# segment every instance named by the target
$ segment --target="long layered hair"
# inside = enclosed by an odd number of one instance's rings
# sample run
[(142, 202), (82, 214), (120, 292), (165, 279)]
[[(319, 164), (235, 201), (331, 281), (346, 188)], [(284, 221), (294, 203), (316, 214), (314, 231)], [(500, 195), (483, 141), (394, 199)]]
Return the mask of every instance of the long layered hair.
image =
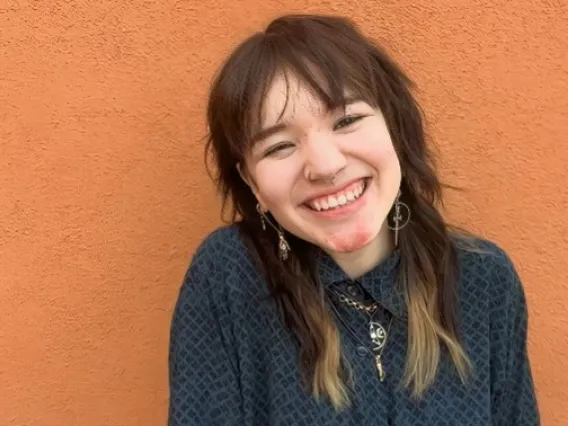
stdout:
[(231, 207), (232, 220), (238, 224), (250, 250), (267, 279), (270, 289), (285, 322), (297, 340), (301, 371), (306, 385), (316, 397), (326, 396), (337, 409), (349, 404), (347, 377), (341, 355), (339, 333), (318, 288), (312, 245), (291, 235), (287, 235), (291, 249), (289, 260), (282, 262), (278, 257), (276, 232), (262, 231), (253, 193), (240, 176), (237, 165), (244, 164), (246, 155), (251, 146), (251, 137), (259, 126), (266, 94), (278, 72), (297, 77), (331, 109), (344, 105), (347, 91), (382, 111), (401, 165), (403, 200), (412, 210), (412, 220), (399, 235), (400, 258), (398, 284), (405, 297), (408, 315), (408, 346), (403, 384), (418, 398), (434, 382), (442, 351), (446, 348), (463, 382), (468, 376), (470, 364), (459, 340), (456, 289), (458, 280), (457, 255), (448, 226), (437, 209), (441, 198), (441, 184), (436, 174), (432, 155), (425, 142), (422, 114), (412, 93), (413, 83), (379, 45), (367, 38), (347, 19), (331, 16), (289, 15), (273, 20), (265, 30), (249, 37), (234, 50), (215, 77), (210, 94), (207, 113), (209, 135), (206, 150), (216, 169), (216, 180), (225, 207)]

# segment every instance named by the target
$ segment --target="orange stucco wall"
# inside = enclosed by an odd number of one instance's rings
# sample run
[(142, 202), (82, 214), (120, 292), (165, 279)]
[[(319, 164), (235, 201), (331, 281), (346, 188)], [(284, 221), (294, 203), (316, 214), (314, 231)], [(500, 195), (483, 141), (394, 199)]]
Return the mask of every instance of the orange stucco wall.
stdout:
[(321, 11), (347, 14), (385, 43), (421, 86), (420, 97), (428, 117), (430, 132), (439, 145), (443, 178), (467, 191), (448, 194), (449, 218), (501, 243), (516, 261), (526, 287), (530, 309), (530, 351), (545, 425), (568, 425), (568, 302), (567, 197), (568, 127), (568, 7), (565, 0), (468, 1), (464, 0), (331, 1), (269, 0), (66, 1), (0, 0), (0, 424), (10, 426), (46, 425), (121, 426), (164, 424), (167, 404), (167, 350), (170, 315), (190, 254), (203, 235), (219, 223), (218, 204), (202, 162), (203, 108), (210, 76), (234, 42), (283, 11)]

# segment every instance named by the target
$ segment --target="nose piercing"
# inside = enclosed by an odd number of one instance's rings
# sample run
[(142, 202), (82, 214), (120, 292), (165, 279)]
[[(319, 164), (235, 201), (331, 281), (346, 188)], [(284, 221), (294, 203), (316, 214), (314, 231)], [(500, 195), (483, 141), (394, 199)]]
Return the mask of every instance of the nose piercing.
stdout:
[(308, 172), (308, 176), (307, 176), (309, 181), (313, 181), (318, 180), (330, 183), (330, 184), (334, 184), (336, 178), (338, 174), (338, 172), (334, 173), (330, 178), (325, 178), (313, 179), (312, 176), (311, 172)]

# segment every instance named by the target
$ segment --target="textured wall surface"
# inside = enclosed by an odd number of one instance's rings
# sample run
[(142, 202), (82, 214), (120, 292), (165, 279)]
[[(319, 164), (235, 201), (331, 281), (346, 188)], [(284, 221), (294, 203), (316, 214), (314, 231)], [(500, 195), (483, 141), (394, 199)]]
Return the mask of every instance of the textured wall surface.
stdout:
[(203, 167), (204, 103), (212, 72), (234, 43), (283, 11), (318, 11), (343, 13), (356, 19), (363, 28), (385, 44), (418, 83), (431, 134), (438, 144), (443, 179), (466, 190), (447, 194), (448, 217), (499, 242), (515, 259), (526, 288), (530, 311), (530, 351), (545, 426), (568, 425), (568, 313), (568, 226), (563, 210), (568, 208), (568, 141), (568, 6), (566, 0), (361, 0), (357, 2), (318, 0), (218, 0), (108, 1), (0, 0), (0, 416), (2, 425), (150, 426), (164, 424), (167, 404), (167, 349), (170, 314), (191, 252), (202, 237), (219, 223), (218, 202)]

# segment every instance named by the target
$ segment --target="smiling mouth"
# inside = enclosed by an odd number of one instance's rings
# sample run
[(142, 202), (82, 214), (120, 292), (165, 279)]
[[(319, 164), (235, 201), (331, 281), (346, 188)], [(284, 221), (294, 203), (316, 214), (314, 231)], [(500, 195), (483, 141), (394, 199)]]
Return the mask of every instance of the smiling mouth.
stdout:
[(369, 185), (370, 178), (364, 178), (346, 188), (334, 194), (322, 197), (316, 198), (305, 203), (305, 206), (311, 210), (318, 212), (329, 211), (336, 210), (349, 205), (361, 197), (365, 192)]

